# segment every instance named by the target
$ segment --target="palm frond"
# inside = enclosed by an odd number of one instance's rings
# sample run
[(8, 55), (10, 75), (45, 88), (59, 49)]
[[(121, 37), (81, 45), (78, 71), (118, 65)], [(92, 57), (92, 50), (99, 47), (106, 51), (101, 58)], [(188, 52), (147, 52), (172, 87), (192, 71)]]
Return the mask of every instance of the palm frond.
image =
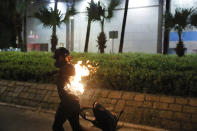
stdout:
[(113, 16), (113, 12), (115, 8), (119, 5), (120, 5), (120, 0), (111, 0), (109, 5), (108, 8), (108, 16), (105, 18), (112, 18)]
[(97, 9), (98, 7), (98, 12), (100, 16), (105, 17), (105, 6), (103, 5), (101, 6), (100, 0), (97, 5), (98, 6)]
[(99, 6), (100, 4), (100, 2), (96, 3), (92, 0), (89, 2), (89, 6), (87, 7), (86, 7), (88, 14), (87, 14), (90, 21), (94, 21), (102, 19), (100, 17), (101, 15), (99, 14), (103, 12), (100, 12), (101, 7), (100, 9), (101, 6)]
[(72, 16), (76, 15), (77, 13), (75, 8), (74, 7), (70, 7), (66, 13), (63, 21), (67, 24), (69, 22), (69, 18)]
[(175, 10), (174, 20), (175, 24), (179, 26), (183, 29), (184, 29), (188, 26), (189, 22), (188, 20), (190, 15), (192, 14), (194, 10), (192, 9), (194, 8), (186, 9), (181, 9), (179, 8)]
[(187, 9), (178, 8), (175, 10), (175, 14), (174, 15), (171, 13), (169, 13), (165, 14), (165, 25), (167, 29), (172, 30), (170, 29), (181, 30), (185, 30), (187, 28), (190, 23), (189, 19), (192, 14), (194, 11), (194, 9), (193, 8)]
[(40, 11), (35, 13), (34, 16), (35, 18), (39, 19), (42, 23), (44, 27), (50, 27), (50, 29), (53, 25), (60, 26), (61, 22), (62, 16), (61, 12), (58, 10), (57, 11), (53, 10), (53, 8), (48, 9), (44, 7), (40, 9)]
[(62, 22), (62, 16), (61, 11), (57, 9), (56, 11), (54, 10), (52, 10), (52, 14), (53, 14), (51, 18), (51, 24), (55, 25), (59, 27), (60, 27), (60, 26)]
[(25, 6), (25, 1), (23, 0), (19, 0), (21, 1), (17, 0), (16, 3), (16, 9), (17, 13), (23, 14), (23, 13)]
[(16, 0), (16, 12), (21, 14), (22, 16), (24, 13), (25, 8), (27, 8), (31, 1), (32, 0)]

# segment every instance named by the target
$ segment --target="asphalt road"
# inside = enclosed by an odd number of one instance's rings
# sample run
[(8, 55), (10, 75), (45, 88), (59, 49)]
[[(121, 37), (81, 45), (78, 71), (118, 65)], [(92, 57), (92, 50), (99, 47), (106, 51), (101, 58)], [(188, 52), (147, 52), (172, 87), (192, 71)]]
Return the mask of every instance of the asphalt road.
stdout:
[[(51, 129), (54, 118), (54, 114), (49, 113), (45, 113), (36, 111), (31, 111), (17, 108), (13, 107), (4, 106), (0, 106), (0, 131), (52, 131), (52, 129)], [(86, 121), (82, 120), (80, 120), (81, 125), (85, 126), (86, 127), (91, 131), (100, 131), (98, 128), (92, 127), (92, 124)], [(64, 125), (64, 129), (67, 131), (72, 131), (70, 126), (68, 122), (67, 121)], [(135, 129), (123, 128), (119, 131), (138, 131)]]

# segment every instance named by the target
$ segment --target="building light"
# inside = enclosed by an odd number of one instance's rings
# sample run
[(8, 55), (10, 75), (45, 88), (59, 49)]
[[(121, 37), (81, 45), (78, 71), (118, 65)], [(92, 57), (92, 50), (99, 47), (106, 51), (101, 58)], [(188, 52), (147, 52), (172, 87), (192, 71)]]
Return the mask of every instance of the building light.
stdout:
[(73, 20), (74, 18), (74, 16), (71, 16), (70, 19)]

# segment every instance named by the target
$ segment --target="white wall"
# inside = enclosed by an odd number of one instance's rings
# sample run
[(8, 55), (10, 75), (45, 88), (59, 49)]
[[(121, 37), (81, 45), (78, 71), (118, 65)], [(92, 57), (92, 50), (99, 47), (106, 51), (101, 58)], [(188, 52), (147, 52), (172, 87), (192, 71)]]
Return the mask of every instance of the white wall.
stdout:
[(149, 7), (151, 8), (146, 8), (130, 9), (128, 12), (128, 18), (127, 22), (126, 31), (124, 51), (129, 52), (129, 51), (136, 52), (143, 52), (156, 53), (157, 51), (157, 34), (158, 16), (158, 7)]
[[(157, 35), (158, 13), (158, 1), (156, 0), (130, 0), (128, 14), (127, 19), (127, 23), (125, 33), (124, 46), (123, 51), (126, 52), (143, 52), (156, 53), (157, 47)], [(114, 52), (118, 52), (119, 47), (121, 30), (122, 26), (122, 21), (124, 13), (124, 10), (121, 8), (124, 8), (124, 1), (122, 1), (122, 3), (118, 8), (123, 10), (116, 10), (114, 14), (114, 18), (113, 18), (109, 21), (105, 23), (105, 32), (107, 36), (108, 40), (107, 43), (107, 47), (104, 52), (111, 52), (112, 50), (112, 40), (109, 40), (109, 31), (116, 30), (117, 30), (119, 34), (119, 38), (114, 40)], [(87, 18), (85, 13), (82, 13), (75, 16), (75, 23), (79, 23), (75, 25), (75, 50), (78, 51), (82, 52), (84, 47), (85, 39), (87, 24)], [(96, 40), (98, 35), (100, 31), (100, 27), (98, 22), (94, 22), (91, 26), (91, 30), (89, 44), (89, 51), (92, 52), (97, 52), (98, 50), (96, 46), (97, 44)], [(80, 11), (85, 11), (85, 6), (83, 6), (88, 4), (84, 1), (80, 4), (78, 3), (77, 5), (80, 9)], [(148, 6), (154, 6), (152, 7), (146, 7)], [(142, 8), (139, 7), (144, 7)]]
[[(156, 53), (157, 47), (157, 37), (158, 15), (158, 0), (130, 0), (126, 26), (124, 44), (123, 52), (141, 52)], [(83, 52), (84, 48), (86, 34), (87, 26), (87, 14), (83, 11), (85, 11), (87, 5), (87, 1), (83, 0), (84, 1), (76, 2), (76, 8), (80, 13), (74, 16), (74, 36), (74, 51)], [(117, 30), (119, 35), (118, 39), (114, 40), (115, 49), (114, 47), (115, 52), (118, 52), (119, 47), (121, 30), (122, 26), (122, 21), (124, 13), (124, 9), (125, 0), (122, 0), (121, 4), (115, 12), (114, 14), (114, 18), (111, 19), (111, 21), (105, 21), (105, 32), (107, 36), (108, 41), (107, 42), (107, 47), (104, 52), (111, 52), (112, 48), (112, 42), (109, 38), (109, 31)], [(31, 30), (39, 35), (39, 39), (33, 40), (28, 39), (28, 43), (50, 43), (51, 29), (47, 29), (42, 27), (41, 23), (37, 20), (28, 19), (28, 34)], [(89, 52), (98, 52), (97, 45), (96, 41), (100, 31), (100, 25), (98, 22), (94, 22), (91, 24), (91, 28), (89, 44)], [(59, 39), (59, 43), (65, 43), (66, 31), (66, 27), (62, 23), (61, 28), (57, 28), (57, 35)], [(60, 2), (58, 5), (58, 9), (61, 9), (62, 13), (65, 13), (66, 7), (65, 3)], [(108, 0), (101, 0), (107, 7)], [(49, 7), (54, 7), (51, 3)]]

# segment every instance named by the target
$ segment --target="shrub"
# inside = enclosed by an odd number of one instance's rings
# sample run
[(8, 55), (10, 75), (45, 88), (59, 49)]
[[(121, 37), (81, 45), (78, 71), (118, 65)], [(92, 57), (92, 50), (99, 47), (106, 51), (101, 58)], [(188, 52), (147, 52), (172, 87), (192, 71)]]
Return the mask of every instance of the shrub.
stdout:
[(56, 69), (53, 65), (54, 61), (52, 58), (52, 54), (50, 53), (30, 52), (31, 53), (13, 52), (1, 52), (0, 55), (0, 78), (4, 79), (15, 80), (25, 81), (40, 82), (49, 82), (53, 79), (49, 74), (56, 70)]
[[(180, 58), (174, 55), (158, 55), (152, 54), (134, 53), (112, 54), (105, 54), (83, 53), (72, 53), (73, 58), (73, 63), (75, 63), (79, 60), (83, 60), (85, 65), (85, 63), (88, 59), (92, 65), (98, 68), (96, 73), (92, 73), (89, 77), (85, 78), (87, 81), (87, 88), (107, 88), (119, 90), (124, 90), (141, 92), (154, 93), (160, 93), (168, 95), (193, 96), (197, 96), (197, 55), (187, 55), (184, 57)], [(31, 53), (7, 52), (0, 52), (0, 78), (5, 79), (20, 80), (24, 81), (47, 82), (53, 82), (53, 78), (50, 74), (57, 69), (53, 66), (54, 60), (51, 58), (52, 54), (51, 53), (29, 52)]]

